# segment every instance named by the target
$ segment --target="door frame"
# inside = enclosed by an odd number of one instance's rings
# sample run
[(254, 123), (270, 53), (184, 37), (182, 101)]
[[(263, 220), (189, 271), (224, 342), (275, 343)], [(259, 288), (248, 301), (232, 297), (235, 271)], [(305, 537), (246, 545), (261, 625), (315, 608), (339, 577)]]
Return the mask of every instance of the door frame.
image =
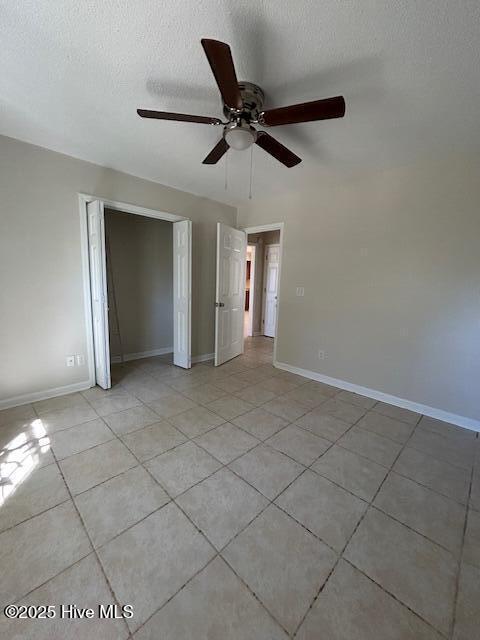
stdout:
[[(266, 281), (268, 272), (268, 268), (267, 252), (268, 248), (273, 247), (279, 247), (279, 257), (280, 255), (280, 244), (276, 243), (271, 244), (264, 244), (265, 260), (263, 266), (263, 284), (266, 285)], [(265, 327), (265, 322), (266, 300), (266, 291), (264, 290), (262, 297), (261, 325), (264, 330)], [(279, 284), (279, 280), (277, 277), (277, 292), (276, 296), (277, 302), (277, 307), (276, 318), (278, 314), (278, 304)], [(275, 333), (277, 328), (276, 323), (276, 319), (275, 321)], [(263, 287), (266, 289), (266, 286)]]
[(278, 326), (281, 297), (281, 282), (282, 274), (283, 252), (284, 235), (285, 231), (283, 222), (282, 222), (246, 227), (242, 227), (243, 231), (247, 234), (247, 246), (248, 244), (248, 235), (258, 233), (279, 230), (280, 232), (280, 238), (278, 244), (280, 245), (279, 256), (279, 271), (278, 282), (277, 305), (277, 311), (275, 323), (275, 331), (273, 355), (273, 363), (277, 362), (277, 342), (279, 337)]
[(250, 247), (251, 251), (250, 270), (250, 283), (249, 306), (248, 338), (253, 336), (253, 307), (255, 295), (254, 289), (255, 285), (256, 254), (257, 248), (255, 244), (248, 244), (248, 237), (247, 240), (247, 251)]
[(158, 210), (151, 209), (125, 202), (111, 200), (102, 196), (83, 193), (78, 193), (80, 224), (81, 252), (83, 289), (84, 299), (84, 312), (87, 346), (87, 363), (90, 387), (95, 386), (96, 382), (92, 318), (91, 290), (90, 281), (89, 258), (89, 246), (87, 216), (87, 204), (92, 201), (97, 200), (103, 202), (105, 208), (118, 211), (162, 220), (174, 223), (184, 220), (189, 220), (189, 218)]

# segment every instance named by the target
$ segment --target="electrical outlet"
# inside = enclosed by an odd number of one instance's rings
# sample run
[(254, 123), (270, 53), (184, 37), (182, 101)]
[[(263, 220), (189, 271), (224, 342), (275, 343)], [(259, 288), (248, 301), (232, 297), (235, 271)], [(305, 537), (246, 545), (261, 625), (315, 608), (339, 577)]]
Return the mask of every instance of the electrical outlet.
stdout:
[(75, 366), (75, 357), (74, 355), (70, 355), (66, 357), (66, 365), (67, 367), (71, 367)]
[(323, 350), (319, 350), (318, 353), (318, 357), (321, 361), (322, 360), (326, 359), (326, 352)]
[(297, 287), (296, 290), (296, 296), (299, 297), (303, 297), (304, 295), (304, 287)]
[(76, 359), (77, 365), (80, 366), (84, 366), (85, 364), (85, 356), (82, 354), (77, 354)]

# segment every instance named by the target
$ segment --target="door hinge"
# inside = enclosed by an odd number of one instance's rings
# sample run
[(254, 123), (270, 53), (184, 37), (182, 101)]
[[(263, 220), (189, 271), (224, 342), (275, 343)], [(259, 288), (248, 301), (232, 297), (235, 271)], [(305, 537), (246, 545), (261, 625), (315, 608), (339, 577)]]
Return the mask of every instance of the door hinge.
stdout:
[(215, 302), (215, 307), (223, 307), (225, 306), (224, 303), (220, 302)]

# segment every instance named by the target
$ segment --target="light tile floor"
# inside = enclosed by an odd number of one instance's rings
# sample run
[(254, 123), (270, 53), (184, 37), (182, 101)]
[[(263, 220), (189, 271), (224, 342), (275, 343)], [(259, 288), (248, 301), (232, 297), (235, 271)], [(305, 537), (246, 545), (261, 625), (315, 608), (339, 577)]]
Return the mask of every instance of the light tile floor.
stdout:
[[(0, 412), (0, 636), (5, 638), (177, 640), (267, 640), (296, 637), (302, 640), (431, 640), (435, 639), (474, 640), (480, 633), (480, 447), (476, 433), (272, 368), (272, 340), (265, 338), (247, 339), (245, 354), (217, 369), (207, 362), (186, 371), (173, 367), (165, 356), (113, 366), (113, 390), (93, 389)], [(2, 609), (7, 605), (57, 605), (57, 617), (50, 620), (7, 620)], [(133, 605), (132, 619), (99, 620), (96, 609), (99, 604)], [(94, 619), (70, 620), (58, 618), (60, 603), (95, 608)]]

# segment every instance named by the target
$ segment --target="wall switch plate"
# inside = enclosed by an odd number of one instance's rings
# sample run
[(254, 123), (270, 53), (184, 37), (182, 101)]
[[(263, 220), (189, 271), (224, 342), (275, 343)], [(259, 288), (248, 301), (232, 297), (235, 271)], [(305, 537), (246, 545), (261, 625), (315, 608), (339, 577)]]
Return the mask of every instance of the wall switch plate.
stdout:
[(296, 290), (296, 296), (301, 297), (305, 296), (304, 295), (304, 287), (297, 287)]
[(79, 366), (84, 366), (85, 364), (85, 356), (82, 354), (77, 354), (76, 359), (78, 367)]
[(324, 350), (319, 350), (318, 353), (318, 357), (321, 361), (322, 360), (326, 359), (326, 354)]
[(67, 367), (71, 367), (75, 366), (75, 356), (73, 355), (71, 355), (66, 357), (66, 365)]

